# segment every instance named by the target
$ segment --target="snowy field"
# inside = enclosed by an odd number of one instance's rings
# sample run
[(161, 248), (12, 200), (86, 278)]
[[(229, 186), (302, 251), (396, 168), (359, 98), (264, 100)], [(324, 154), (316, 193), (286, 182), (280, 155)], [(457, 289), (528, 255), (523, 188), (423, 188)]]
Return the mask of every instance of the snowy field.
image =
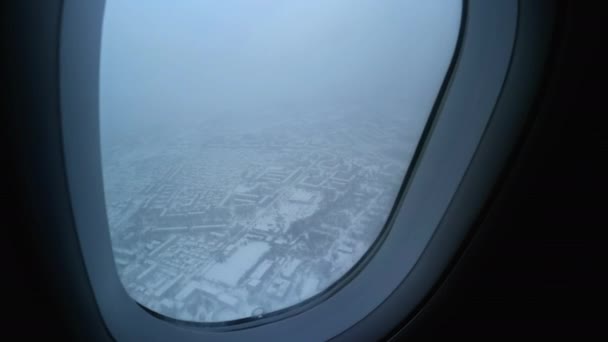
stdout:
[(250, 242), (244, 246), (240, 246), (225, 262), (215, 264), (210, 270), (205, 273), (205, 277), (210, 280), (217, 281), (229, 286), (235, 287), (246, 272), (256, 265), (261, 257), (270, 250), (270, 245), (264, 242)]

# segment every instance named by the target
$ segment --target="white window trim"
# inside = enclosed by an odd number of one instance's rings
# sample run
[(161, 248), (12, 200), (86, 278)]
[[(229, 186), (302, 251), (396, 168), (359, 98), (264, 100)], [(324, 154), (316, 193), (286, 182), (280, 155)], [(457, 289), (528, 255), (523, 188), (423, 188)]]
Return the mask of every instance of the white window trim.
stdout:
[(65, 0), (63, 8), (60, 55), (60, 90), (62, 129), (67, 178), (75, 223), (84, 261), (97, 304), (109, 332), (119, 341), (201, 341), (238, 341), (275, 340), (308, 341), (376, 339), (384, 336), (419, 305), (439, 278), (469, 230), (496, 180), (511, 148), (523, 126), (526, 112), (536, 83), (528, 79), (536, 73), (535, 64), (526, 62), (536, 53), (533, 44), (546, 30), (519, 36), (522, 29), (534, 31), (525, 21), (538, 22), (539, 13), (529, 9), (540, 5), (508, 0), (469, 0), (464, 2), (465, 20), (457, 58), (434, 110), (434, 117), (412, 168), (382, 241), (356, 274), (331, 295), (297, 312), (241, 324), (212, 328), (203, 326), (178, 324), (151, 314), (135, 302), (123, 288), (115, 268), (106, 215), (102, 178), (98, 121), (99, 61), (104, 0), (85, 1)]

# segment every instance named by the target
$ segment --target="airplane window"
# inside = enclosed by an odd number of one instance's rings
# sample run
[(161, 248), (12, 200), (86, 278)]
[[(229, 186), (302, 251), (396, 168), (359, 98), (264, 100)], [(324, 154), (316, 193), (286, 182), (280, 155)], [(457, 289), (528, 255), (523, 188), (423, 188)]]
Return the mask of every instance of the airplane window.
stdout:
[(461, 1), (341, 0), (280, 1), (276, 0), (178, 1), (107, 1), (104, 16), (100, 73), (100, 124), (105, 200), (116, 267), (126, 292), (141, 305), (164, 316), (184, 321), (214, 323), (257, 317), (297, 305), (323, 292), (352, 270), (380, 236), (390, 214), (452, 58), (458, 34)]

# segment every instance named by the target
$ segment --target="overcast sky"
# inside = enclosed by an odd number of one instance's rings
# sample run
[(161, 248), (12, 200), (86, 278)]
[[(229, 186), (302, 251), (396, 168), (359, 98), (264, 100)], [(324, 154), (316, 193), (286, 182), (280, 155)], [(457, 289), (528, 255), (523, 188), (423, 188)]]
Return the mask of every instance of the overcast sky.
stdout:
[(402, 0), (216, 0), (149, 0), (135, 1), (107, 0), (104, 20), (101, 63), (101, 114), (103, 127), (109, 128), (146, 121), (184, 123), (216, 115), (232, 115), (253, 125), (266, 112), (279, 112), (283, 115), (315, 115), (315, 109), (325, 106), (364, 105), (373, 106), (402, 105), (407, 115), (428, 115), (452, 55), (460, 23), (461, 0), (414, 1)]

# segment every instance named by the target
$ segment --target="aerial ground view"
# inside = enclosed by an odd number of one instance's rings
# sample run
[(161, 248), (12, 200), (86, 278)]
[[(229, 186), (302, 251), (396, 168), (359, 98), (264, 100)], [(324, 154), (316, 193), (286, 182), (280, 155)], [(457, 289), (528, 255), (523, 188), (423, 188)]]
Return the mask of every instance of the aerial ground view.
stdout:
[(105, 9), (100, 66), (100, 133), (107, 218), (117, 272), (127, 293), (141, 305), (168, 318), (193, 322), (216, 323), (263, 316), (293, 306), (323, 293), (355, 267), (384, 230), (453, 55), (460, 19), (460, 0), (432, 2), (352, 0), (177, 2), (147, 1), (145, 7), (137, 2), (108, 1)]
[(252, 130), (222, 132), (222, 120), (201, 124), (169, 142), (149, 141), (140, 137), (127, 138), (105, 148), (104, 167), (107, 207), (116, 264), (122, 281), (130, 295), (143, 305), (174, 318), (197, 321), (222, 321), (252, 316), (288, 307), (321, 292), (348, 271), (368, 249), (382, 229), (396, 197), (417, 140), (417, 134), (405, 135), (401, 129), (408, 126), (407, 115), (386, 113), (367, 114), (361, 107), (338, 109), (331, 108), (306, 122), (271, 120), (272, 124)]

